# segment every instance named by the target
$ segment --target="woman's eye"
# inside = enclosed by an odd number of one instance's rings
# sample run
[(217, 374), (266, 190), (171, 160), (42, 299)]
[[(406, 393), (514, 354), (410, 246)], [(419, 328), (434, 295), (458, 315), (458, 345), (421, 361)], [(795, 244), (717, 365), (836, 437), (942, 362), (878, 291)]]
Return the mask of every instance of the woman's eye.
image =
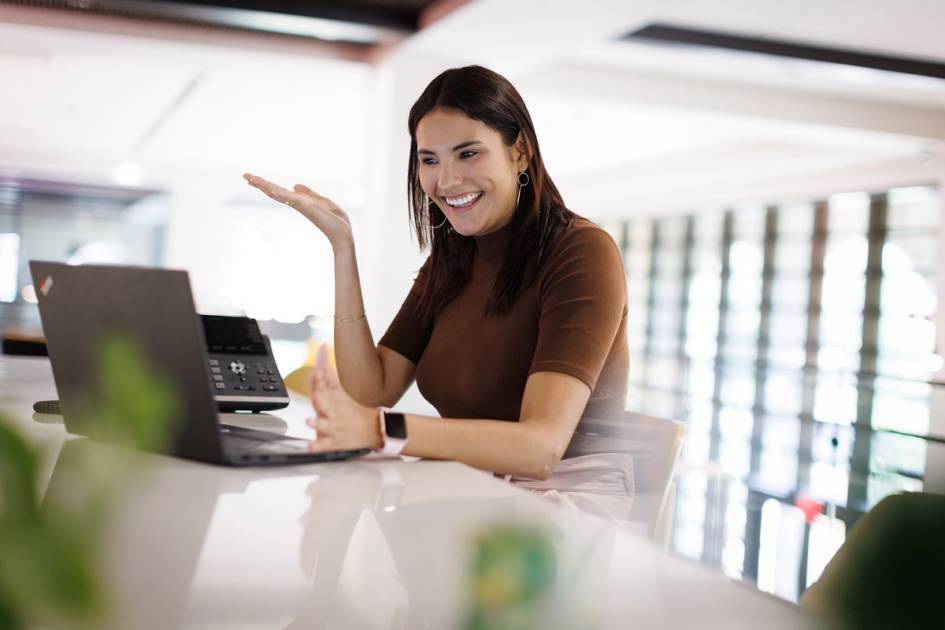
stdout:
[(460, 158), (463, 159), (476, 155), (478, 153), (475, 151), (462, 151), (460, 154)]
[(422, 158), (421, 160), (421, 164), (429, 165), (433, 165), (436, 164), (436, 160), (433, 158)]

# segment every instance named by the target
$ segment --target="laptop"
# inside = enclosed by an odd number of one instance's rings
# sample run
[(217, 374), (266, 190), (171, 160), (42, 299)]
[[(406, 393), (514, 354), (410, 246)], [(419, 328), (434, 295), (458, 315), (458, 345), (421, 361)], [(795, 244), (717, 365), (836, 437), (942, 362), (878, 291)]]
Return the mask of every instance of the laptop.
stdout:
[(321, 462), (347, 459), (369, 453), (369, 449), (316, 453), (309, 452), (307, 440), (220, 423), (206, 370), (207, 358), (203, 328), (195, 309), (188, 276), (186, 271), (139, 267), (87, 265), (75, 266), (45, 261), (29, 261), (35, 287), (50, 361), (66, 428), (70, 432), (97, 438), (94, 418), (81, 423), (77, 417), (79, 408), (98, 387), (94, 360), (98, 342), (109, 335), (120, 334), (133, 339), (145, 354), (153, 369), (170, 378), (178, 393), (181, 411), (168, 454), (198, 461), (233, 466)]

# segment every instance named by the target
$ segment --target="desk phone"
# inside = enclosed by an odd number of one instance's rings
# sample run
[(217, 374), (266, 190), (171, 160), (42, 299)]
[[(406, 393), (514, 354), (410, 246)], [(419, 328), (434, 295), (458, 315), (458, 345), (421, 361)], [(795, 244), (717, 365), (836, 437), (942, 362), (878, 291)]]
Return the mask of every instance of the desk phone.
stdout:
[(289, 403), (289, 398), (273, 357), (268, 337), (261, 333), (257, 322), (254, 318), (213, 315), (200, 315), (206, 340), (208, 363), (206, 367), (212, 392), (221, 412), (247, 411), (258, 412), (286, 407)]

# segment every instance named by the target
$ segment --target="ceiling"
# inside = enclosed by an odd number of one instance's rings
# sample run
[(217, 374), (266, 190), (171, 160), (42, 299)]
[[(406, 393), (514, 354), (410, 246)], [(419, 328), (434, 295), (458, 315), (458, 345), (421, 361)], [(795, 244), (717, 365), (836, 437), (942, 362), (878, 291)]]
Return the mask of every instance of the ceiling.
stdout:
[(371, 117), (376, 62), (392, 56), (440, 60), (443, 66), (476, 61), (505, 73), (521, 88), (536, 120), (549, 168), (581, 202), (603, 205), (630, 196), (638, 206), (666, 204), (666, 189), (679, 192), (683, 181), (692, 184), (694, 200), (711, 188), (721, 195), (750, 190), (746, 170), (754, 180), (895, 163), (939, 168), (945, 134), (945, 80), (779, 58), (621, 41), (620, 35), (654, 22), (945, 62), (945, 48), (937, 25), (945, 24), (945, 4), (936, 0), (902, 0), (892, 21), (886, 0), (781, 3), (765, 0), (597, 0), (579, 3), (560, 0), (392, 1), (363, 0), (358, 2), (280, 3), (331, 9), (343, 4), (366, 14), (400, 15), (430, 25), (418, 31), (387, 25), (398, 39), (370, 47), (288, 36), (84, 14), (0, 2), (0, 81), (13, 86), (0, 101), (0, 174), (108, 179), (116, 166), (129, 160), (144, 166), (145, 184), (159, 186), (183, 173), (221, 180), (252, 169), (325, 182), (357, 204), (375, 132)]
[(457, 64), (474, 60), (512, 76), (531, 107), (550, 169), (576, 209), (591, 208), (599, 214), (685, 210), (709, 204), (820, 194), (853, 188), (937, 181), (945, 175), (945, 80), (761, 55), (621, 41), (625, 33), (657, 23), (878, 54), (945, 63), (945, 47), (935, 25), (945, 23), (945, 4), (934, 0), (907, 0), (897, 4), (894, 21), (884, 0), (853, 0), (774, 2), (767, 0), (646, 0), (584, 3), (483, 0), (469, 4), (443, 21), (441, 30), (421, 31), (403, 44), (419, 55), (450, 49)]
[[(162, 30), (149, 24), (149, 38), (134, 33), (90, 32), (56, 23), (28, 24), (3, 21), (5, 7), (0, 7), (0, 78), (15, 87), (0, 103), (0, 169), (8, 175), (69, 173), (78, 178), (108, 179), (115, 166), (130, 160), (145, 166), (146, 183), (158, 188), (183, 173), (233, 177), (247, 169), (292, 171), (295, 165), (306, 174), (317, 172), (345, 187), (358, 181), (360, 170), (342, 166), (362, 163), (372, 73), (369, 65), (346, 50), (300, 49), (263, 39), (245, 47), (246, 37), (224, 42), (183, 41), (166, 37), (173, 27)], [(81, 16), (87, 21), (106, 19), (95, 16)]]
[(252, 32), (268, 32), (301, 37), (314, 37), (334, 41), (344, 41), (363, 44), (374, 44), (416, 31), (424, 11), (434, 0), (310, 0), (303, 2), (292, 0), (131, 0), (0, 0), (1, 4), (57, 11), (64, 14), (110, 16), (220, 29), (231, 29)]

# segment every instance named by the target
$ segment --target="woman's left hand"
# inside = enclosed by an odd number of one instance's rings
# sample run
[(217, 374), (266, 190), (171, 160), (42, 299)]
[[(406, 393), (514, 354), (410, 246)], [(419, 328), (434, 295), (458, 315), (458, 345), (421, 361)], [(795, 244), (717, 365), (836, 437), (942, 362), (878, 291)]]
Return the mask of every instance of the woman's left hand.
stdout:
[(317, 417), (307, 421), (316, 431), (318, 437), (310, 443), (310, 451), (317, 452), (363, 449), (367, 448), (376, 449), (382, 446), (378, 412), (377, 408), (362, 406), (349, 396), (340, 385), (337, 375), (328, 363), (327, 349), (324, 345), (319, 349), (315, 368), (312, 373), (310, 395)]

